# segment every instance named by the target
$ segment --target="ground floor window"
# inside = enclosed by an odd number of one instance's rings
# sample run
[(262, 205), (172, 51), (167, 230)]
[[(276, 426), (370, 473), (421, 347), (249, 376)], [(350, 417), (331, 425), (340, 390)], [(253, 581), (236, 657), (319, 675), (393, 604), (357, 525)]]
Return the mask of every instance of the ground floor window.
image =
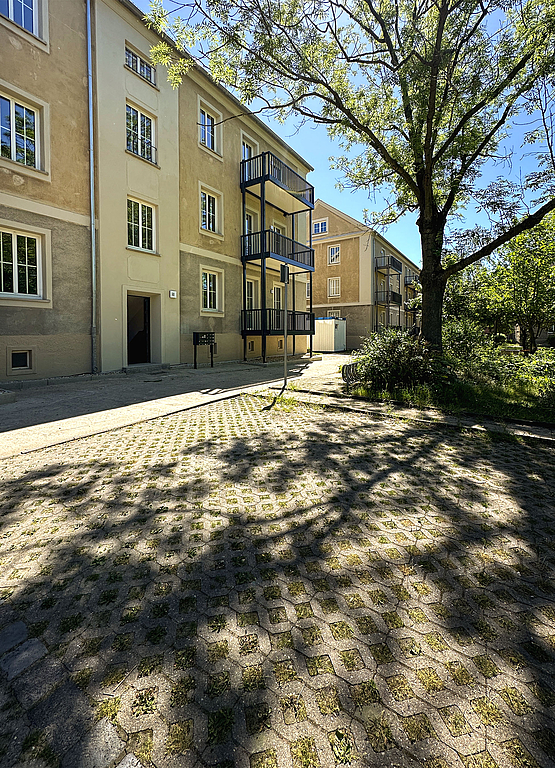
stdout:
[(41, 296), (41, 283), (40, 240), (36, 237), (30, 236), (22, 233), (0, 230), (0, 293), (23, 296)]

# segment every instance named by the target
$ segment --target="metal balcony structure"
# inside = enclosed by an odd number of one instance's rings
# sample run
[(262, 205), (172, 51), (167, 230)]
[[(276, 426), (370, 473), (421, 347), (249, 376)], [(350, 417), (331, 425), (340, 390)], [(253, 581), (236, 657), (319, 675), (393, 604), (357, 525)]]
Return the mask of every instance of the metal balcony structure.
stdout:
[(256, 232), (242, 236), (242, 257), (247, 261), (265, 258), (272, 258), (291, 265), (306, 268), (314, 268), (314, 250), (303, 244), (272, 230), (266, 230), (262, 232)]
[(397, 273), (402, 274), (402, 262), (391, 254), (380, 256), (375, 256), (375, 263), (376, 269), (387, 274)]
[[(267, 335), (283, 335), (285, 315), (285, 310), (280, 310), (267, 308), (265, 311), (266, 317), (263, 324), (263, 310), (259, 309), (248, 309), (242, 311), (242, 331), (243, 335), (261, 335), (264, 324)], [(313, 313), (292, 310), (287, 312), (287, 329), (288, 335), (308, 335), (314, 333), (315, 322)]]
[[(242, 159), (240, 167), (240, 182), (243, 206), (243, 233), (241, 237), (241, 254), (243, 269), (243, 306), (241, 316), (241, 327), (243, 339), (244, 359), (247, 360), (247, 336), (261, 336), (262, 361), (266, 362), (267, 350), (266, 340), (268, 336), (284, 335), (286, 321), (288, 334), (293, 336), (293, 353), (295, 353), (296, 335), (310, 335), (310, 355), (315, 325), (312, 309), (312, 274), (314, 270), (314, 251), (312, 247), (312, 211), (314, 207), (314, 188), (300, 175), (274, 154), (267, 151), (254, 156)], [(288, 293), (292, 309), (287, 311), (287, 321), (284, 309), (268, 307), (268, 289), (267, 270), (279, 271), (276, 263), (289, 265), (289, 278)], [(260, 261), (260, 308), (247, 308), (247, 263), (251, 266), (255, 261)], [(308, 274), (310, 311), (297, 311), (296, 306), (296, 275), (301, 273)], [(300, 214), (308, 219), (308, 243), (302, 243), (295, 238), (300, 226), (297, 218)], [(253, 217), (251, 212), (247, 218), (247, 195), (258, 200), (253, 206), (259, 210), (258, 227), (253, 227)], [(258, 231), (247, 231), (247, 224)], [(301, 286), (304, 300), (305, 288), (304, 281)], [(277, 211), (279, 222), (272, 219)], [(268, 207), (272, 212), (272, 218), (268, 215)]]
[(410, 286), (415, 285), (418, 279), (416, 275), (408, 274), (406, 276), (405, 274), (404, 282), (405, 286)]
[(403, 302), (401, 294), (394, 291), (388, 290), (383, 291), (376, 291), (376, 303), (380, 305), (388, 305), (392, 304), (394, 305), (401, 306)]

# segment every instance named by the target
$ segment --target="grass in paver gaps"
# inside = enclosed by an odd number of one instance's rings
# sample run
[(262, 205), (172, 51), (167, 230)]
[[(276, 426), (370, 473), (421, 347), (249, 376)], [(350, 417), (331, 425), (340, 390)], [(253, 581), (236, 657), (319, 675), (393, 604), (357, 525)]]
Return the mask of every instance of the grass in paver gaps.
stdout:
[(138, 618), (141, 611), (141, 607), (137, 606), (133, 606), (124, 610), (119, 623), (124, 624), (135, 622)]
[(469, 756), (460, 755), (465, 768), (498, 768), (498, 765), (487, 751), (483, 751)]
[(28, 630), (28, 637), (32, 638), (41, 636), (45, 631), (49, 625), (49, 621), (45, 620), (44, 621), (36, 622), (29, 625)]
[(446, 619), (450, 618), (453, 614), (447, 607), (440, 603), (432, 603), (427, 606), (440, 618)]
[(410, 594), (404, 586), (400, 585), (392, 585), (390, 588), (393, 593), (398, 600), (402, 602), (406, 601), (406, 600), (410, 599)]
[(357, 649), (349, 649), (351, 650), (340, 651), (340, 655), (342, 662), (344, 666), (347, 671), (353, 671), (361, 669), (365, 667), (363, 659), (360, 653)]
[(507, 752), (510, 762), (517, 768), (540, 768), (539, 764), (518, 738), (514, 738), (501, 743), (501, 747)]
[(245, 707), (246, 728), (248, 733), (252, 735), (261, 733), (271, 728), (271, 709), (265, 701), (254, 705)]
[(230, 676), (228, 671), (224, 671), (209, 676), (206, 694), (212, 698), (223, 695), (225, 693), (230, 690)]
[(341, 705), (337, 689), (333, 686), (327, 686), (315, 691), (315, 697), (321, 714), (326, 715), (333, 715), (338, 714), (341, 710)]
[(360, 633), (365, 635), (372, 634), (377, 632), (377, 627), (372, 617), (368, 616), (359, 616), (355, 618), (355, 622), (357, 626)]
[(473, 732), (471, 726), (469, 725), (459, 707), (455, 706), (449, 706), (437, 710), (444, 721), (452, 736), (457, 737)]
[(277, 606), (279, 607), (269, 609), (268, 611), (270, 623), (274, 624), (281, 623), (287, 621), (287, 616), (285, 608), (281, 606)]
[(494, 726), (503, 721), (505, 718), (503, 714), (493, 701), (485, 697), (481, 697), (471, 701), (471, 705), (481, 720), (484, 725), (490, 726)]
[(447, 650), (448, 646), (445, 642), (442, 636), (439, 632), (436, 631), (428, 633), (424, 636), (427, 644), (435, 651), (442, 651)]
[(224, 614), (213, 616), (208, 618), (208, 626), (211, 632), (218, 632), (226, 628), (227, 624), (226, 617)]
[(428, 717), (425, 713), (420, 713), (405, 717), (401, 717), (401, 724), (409, 739), (413, 743), (428, 738), (437, 738), (437, 736)]
[(138, 758), (142, 765), (150, 765), (154, 746), (151, 729), (132, 733), (128, 745), (132, 750), (133, 754)]
[(58, 757), (51, 747), (42, 731), (36, 730), (28, 734), (22, 744), (21, 755), (26, 761), (41, 761), (52, 768), (56, 768), (60, 762)]
[(147, 631), (145, 637), (146, 641), (150, 643), (155, 645), (159, 644), (163, 642), (166, 636), (167, 632), (167, 628), (162, 626), (157, 626)]
[(254, 665), (245, 668), (242, 673), (242, 681), (244, 690), (248, 691), (252, 691), (266, 688), (266, 683), (264, 678), (262, 666), (260, 665)]
[(448, 628), (447, 630), (450, 635), (456, 640), (458, 644), (462, 646), (466, 646), (474, 643), (474, 640), (467, 630), (463, 627), (457, 627), (453, 628)]
[(305, 602), (307, 603), (302, 603), (294, 606), (298, 619), (306, 618), (310, 618), (314, 616), (314, 614), (310, 602)]
[(192, 748), (193, 744), (193, 720), (191, 719), (182, 722), (170, 724), (169, 731), (165, 747), (166, 754), (174, 755), (183, 753)]
[(290, 631), (286, 631), (284, 632), (270, 635), (270, 639), (271, 643), (273, 649), (278, 650), (286, 648), (293, 648), (293, 640), (292, 635)]
[(86, 690), (90, 682), (92, 674), (92, 668), (85, 668), (73, 674), (71, 678), (75, 684), (82, 690)]
[(533, 708), (528, 704), (520, 692), (517, 688), (509, 686), (498, 691), (499, 695), (503, 698), (508, 707), (512, 710), (515, 715), (519, 716), (523, 716), (532, 712), (533, 712)]
[(277, 755), (276, 751), (274, 748), (253, 754), (250, 758), (250, 768), (278, 768)]
[(127, 667), (124, 665), (113, 665), (109, 666), (101, 684), (102, 687), (110, 687), (116, 685), (122, 681), (125, 677), (127, 673)]
[(555, 760), (555, 732), (548, 728), (544, 728), (544, 729), (533, 732), (533, 738), (545, 753), (553, 760)]
[(78, 613), (78, 614), (71, 615), (63, 618), (60, 623), (59, 628), (60, 632), (65, 633), (75, 630), (80, 627), (83, 622), (83, 618), (82, 614)]
[(428, 693), (434, 693), (444, 689), (445, 686), (443, 681), (432, 667), (426, 667), (416, 671), (416, 675), (422, 685)]
[(163, 662), (163, 654), (143, 658), (139, 664), (138, 675), (139, 678), (147, 676), (161, 671)]
[(95, 704), (95, 720), (100, 720), (106, 718), (115, 724), (117, 719), (117, 715), (121, 705), (121, 700), (119, 696), (115, 698), (111, 698)]
[(319, 768), (320, 764), (314, 739), (308, 737), (304, 737), (293, 742), (290, 746), (291, 755), (293, 763), (293, 768)]
[(339, 607), (335, 598), (328, 598), (319, 601), (321, 609), (324, 614), (335, 613), (339, 612)]
[(298, 596), (304, 594), (306, 594), (306, 590), (305, 585), (301, 582), (293, 582), (288, 585), (288, 589), (289, 593), (293, 596)]
[[(351, 627), (344, 621), (334, 623), (330, 624), (329, 627), (335, 640), (349, 639), (354, 637), (354, 633)], [(321, 641), (321, 635), (320, 638)]]
[(387, 627), (391, 629), (400, 628), (404, 626), (404, 623), (400, 616), (394, 611), (392, 612), (385, 612), (381, 614), (381, 616), (385, 623)]
[(156, 700), (157, 688), (153, 687), (138, 692), (131, 707), (132, 714), (137, 717), (141, 715), (151, 714), (156, 711)]
[(194, 678), (190, 676), (186, 676), (178, 681), (172, 688), (170, 695), (170, 707), (178, 707), (186, 705), (189, 700), (188, 694), (196, 688), (196, 682)]
[(207, 740), (209, 745), (214, 745), (222, 743), (229, 739), (234, 721), (234, 716), (232, 708), (224, 708), (214, 712), (209, 712), (207, 728), (208, 732), (208, 738)]
[(382, 664), (389, 663), (396, 660), (395, 659), (389, 648), (385, 643), (378, 644), (372, 645), (369, 648), (370, 651), (377, 664)]
[(536, 661), (540, 663), (549, 663), (553, 658), (540, 646), (536, 643), (531, 641), (529, 642), (524, 642), (520, 643), (520, 647), (527, 653)]
[(386, 679), (386, 682), (394, 698), (398, 701), (404, 701), (414, 697), (414, 692), (406, 679), (404, 675), (396, 675)]
[(354, 609), (362, 608), (366, 607), (365, 604), (360, 595), (355, 593), (356, 594), (344, 595), (345, 601), (349, 609)]
[(351, 686), (351, 694), (356, 707), (363, 707), (374, 703), (378, 703), (381, 699), (379, 692), (373, 680), (368, 680)]
[(118, 652), (124, 652), (130, 650), (133, 645), (134, 635), (133, 633), (128, 633), (126, 634), (122, 634), (116, 635), (111, 645), (112, 649)]
[(487, 655), (480, 655), (473, 657), (472, 661), (481, 673), (485, 677), (489, 679), (499, 674), (500, 674), (501, 670), (497, 667), (491, 658)]
[(97, 654), (103, 641), (103, 637), (95, 637), (93, 638), (88, 638), (83, 642), (81, 654), (86, 657), (93, 656)]
[(546, 685), (541, 682), (526, 683), (534, 695), (541, 703), (545, 707), (549, 707), (555, 705), (555, 692)]
[(190, 613), (196, 611), (197, 603), (197, 598), (193, 596), (187, 596), (179, 600), (179, 613)]
[(307, 670), (310, 676), (315, 676), (321, 674), (336, 674), (330, 657), (326, 654), (318, 656), (306, 658), (306, 662)]
[(281, 596), (281, 590), (279, 586), (273, 585), (268, 587), (264, 588), (263, 594), (265, 599), (268, 600), (279, 599)]
[(188, 646), (175, 652), (174, 665), (176, 669), (187, 669), (195, 665), (196, 649), (194, 646)]
[(369, 590), (368, 594), (370, 598), (375, 605), (383, 605), (389, 602), (389, 599), (385, 593), (382, 590), (379, 589), (375, 590)]
[(396, 747), (389, 723), (384, 713), (378, 718), (369, 718), (365, 724), (368, 739), (374, 752), (380, 753)]
[[(318, 644), (322, 642), (322, 636), (320, 628), (314, 625), (301, 629), (301, 634), (303, 638), (303, 641), (306, 645), (311, 646)], [(335, 639), (341, 639), (335, 635), (333, 627), (338, 625), (331, 624), (330, 628)]]
[(182, 622), (177, 624), (176, 631), (176, 639), (195, 637), (197, 633), (197, 622)]
[(455, 683), (461, 686), (472, 686), (476, 684), (476, 680), (475, 679), (461, 662), (457, 661), (447, 662), (445, 665)]
[(527, 663), (524, 657), (519, 652), (509, 648), (503, 648), (499, 649), (495, 649), (496, 653), (508, 663), (512, 668), (516, 670), (521, 669), (527, 667)]
[(298, 722), (306, 721), (307, 717), (306, 709), (302, 695), (292, 695), (280, 698), (280, 703), (285, 724), (289, 725)]
[(424, 768), (451, 768), (448, 764), (443, 758), (438, 756), (434, 756), (424, 762)]
[(297, 674), (292, 659), (285, 659), (280, 661), (274, 662), (273, 667), (274, 674), (278, 683), (282, 685), (297, 678)]
[(259, 650), (258, 640), (258, 636), (256, 634), (244, 635), (246, 636), (239, 637), (239, 644), (240, 654), (244, 655), (256, 652)]
[(220, 642), (210, 643), (207, 646), (207, 653), (208, 659), (210, 663), (214, 663), (218, 661), (227, 657), (229, 653), (229, 647), (227, 639)]
[(341, 765), (350, 764), (358, 759), (358, 754), (356, 753), (354, 740), (352, 734), (345, 729), (337, 729), (328, 734), (329, 741), (336, 764)]

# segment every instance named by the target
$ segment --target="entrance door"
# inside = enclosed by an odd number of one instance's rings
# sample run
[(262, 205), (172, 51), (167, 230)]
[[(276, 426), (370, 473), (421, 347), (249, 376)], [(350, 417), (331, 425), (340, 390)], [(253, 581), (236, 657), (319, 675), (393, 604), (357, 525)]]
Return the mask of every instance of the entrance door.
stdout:
[(127, 326), (128, 348), (128, 364), (150, 363), (150, 298), (140, 296), (128, 295), (127, 300)]

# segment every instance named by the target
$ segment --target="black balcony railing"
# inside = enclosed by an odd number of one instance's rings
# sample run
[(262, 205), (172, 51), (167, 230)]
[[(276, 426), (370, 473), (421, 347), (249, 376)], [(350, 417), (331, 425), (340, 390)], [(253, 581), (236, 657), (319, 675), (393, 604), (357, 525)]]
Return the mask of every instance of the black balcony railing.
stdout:
[(314, 208), (314, 188), (306, 180), (273, 154), (268, 151), (241, 161), (241, 185), (246, 187), (263, 181), (270, 180), (310, 207)]
[(269, 257), (314, 269), (314, 250), (303, 244), (272, 230), (252, 233), (242, 236), (242, 255), (245, 260), (250, 260)]
[(405, 286), (415, 285), (418, 279), (416, 275), (412, 275), (407, 274), (406, 276), (405, 274), (404, 282)]
[(402, 262), (391, 254), (387, 255), (377, 256), (376, 259), (376, 269), (383, 271), (387, 271), (391, 270), (402, 274)]
[[(291, 335), (305, 335), (314, 333), (314, 313), (298, 311), (287, 311), (287, 332)], [(263, 309), (248, 309), (242, 311), (242, 331), (244, 335), (252, 334), (254, 335), (262, 333)], [(283, 335), (284, 330), (285, 310), (279, 309), (268, 308), (265, 310), (266, 316), (266, 332), (271, 335)]]
[(376, 304), (394, 304), (399, 306), (403, 303), (401, 294), (393, 291), (384, 291), (376, 291)]

